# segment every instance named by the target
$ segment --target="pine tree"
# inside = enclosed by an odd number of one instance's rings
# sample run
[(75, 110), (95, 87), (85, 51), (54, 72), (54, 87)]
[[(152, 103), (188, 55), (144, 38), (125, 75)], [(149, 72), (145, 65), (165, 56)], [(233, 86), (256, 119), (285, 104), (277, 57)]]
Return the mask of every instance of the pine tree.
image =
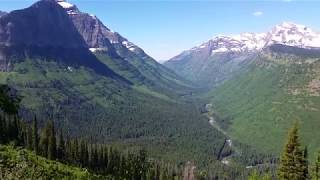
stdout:
[(16, 141), (18, 141), (19, 130), (17, 122), (17, 119), (15, 115), (13, 118), (13, 120), (11, 120), (11, 128), (10, 133), (13, 135), (11, 136), (12, 140), (13, 140), (18, 144), (20, 144)]
[(286, 144), (281, 158), (280, 165), (278, 171), (278, 179), (283, 180), (300, 180), (307, 179), (306, 170), (306, 161), (307, 161), (304, 157), (303, 151), (301, 150), (299, 141), (298, 130), (298, 125), (296, 122), (295, 124), (291, 130), (289, 131), (287, 143)]
[(64, 140), (62, 131), (60, 131), (59, 138), (59, 143), (57, 149), (57, 158), (61, 160), (63, 160), (65, 156), (65, 142)]
[(315, 164), (313, 165), (312, 172), (312, 179), (315, 180), (320, 180), (320, 151), (318, 151), (317, 156), (317, 158)]
[(51, 159), (55, 159), (56, 157), (56, 140), (55, 129), (53, 121), (50, 121), (49, 124), (49, 128), (48, 126), (49, 131), (48, 140), (48, 158)]
[(49, 146), (49, 142), (51, 131), (51, 124), (52, 123), (48, 122), (45, 127), (46, 128), (42, 129), (41, 133), (40, 142), (41, 150), (41, 154), (45, 157), (49, 158), (49, 150), (50, 150)]
[(308, 156), (308, 149), (306, 145), (303, 152), (303, 159), (302, 163), (303, 163), (302, 165), (304, 177), (308, 178), (309, 179), (308, 164), (308, 160), (307, 162)]
[(32, 144), (33, 142), (32, 148), (35, 152), (37, 155), (39, 152), (39, 143), (38, 128), (38, 124), (37, 119), (35, 116), (34, 118), (32, 132)]
[(5, 135), (6, 133), (5, 128), (6, 130), (5, 126), (5, 122), (2, 116), (0, 116), (0, 142), (1, 144), (5, 142)]
[(86, 166), (88, 161), (87, 152), (86, 153), (87, 149), (86, 151), (86, 145), (84, 140), (80, 140), (80, 146), (79, 153), (80, 159), (80, 163), (82, 166)]
[(32, 130), (29, 126), (27, 129), (27, 147), (29, 150), (33, 150), (33, 143)]
[(48, 141), (48, 158), (51, 159), (55, 159), (56, 157), (56, 151), (57, 153), (56, 149), (57, 147), (56, 140), (56, 136), (54, 128), (54, 124), (53, 121), (50, 121), (48, 124), (47, 130), (48, 134), (47, 133)]
[(76, 164), (79, 164), (80, 160), (79, 159), (80, 155), (79, 157), (79, 144), (77, 139), (74, 139), (72, 145), (72, 155), (73, 159)]

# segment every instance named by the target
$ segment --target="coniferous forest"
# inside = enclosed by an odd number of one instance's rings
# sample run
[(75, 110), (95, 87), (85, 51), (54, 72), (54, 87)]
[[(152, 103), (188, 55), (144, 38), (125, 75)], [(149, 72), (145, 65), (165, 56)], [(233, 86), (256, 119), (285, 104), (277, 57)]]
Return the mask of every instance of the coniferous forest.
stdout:
[[(92, 176), (83, 176), (82, 178), (94, 177), (98, 179), (112, 178), (115, 179), (181, 179), (182, 175), (181, 167), (165, 162), (152, 159), (148, 157), (147, 152), (143, 149), (133, 151), (127, 150), (122, 150), (103, 144), (93, 144), (80, 138), (75, 138), (65, 137), (62, 131), (56, 128), (52, 120), (47, 121), (44, 127), (40, 128), (36, 116), (30, 124), (26, 123), (21, 120), (16, 113), (19, 105), (17, 96), (9, 96), (10, 88), (6, 86), (0, 86), (0, 105), (1, 109), (0, 120), (0, 170), (0, 179), (14, 178), (15, 179), (19, 178), (44, 179), (54, 179), (58, 177), (58, 174), (45, 173), (34, 176), (32, 174), (37, 174), (36, 168), (27, 169), (35, 172), (22, 172), (16, 176), (7, 171), (13, 171), (12, 167), (15, 162), (5, 153), (10, 149), (6, 146), (26, 149), (32, 154), (43, 157), (49, 160), (56, 161), (72, 166), (84, 169), (93, 174)], [(72, 178), (71, 174), (66, 174), (66, 178)], [(59, 175), (63, 177), (64, 174)]]
[[(297, 24), (286, 20), (293, 19), (316, 24), (318, 19), (310, 17), (319, 12), (320, 2), (262, 1), (249, 2), (241, 1), (164, 1), (101, 1), (47, 0), (7, 1), (0, 3), (0, 180), (45, 180), (76, 179), (143, 180), (320, 180), (320, 33), (307, 25)], [(200, 40), (204, 43), (196, 46), (191, 45)], [(264, 30), (258, 33), (250, 30)]]
[[(261, 159), (255, 164), (262, 163), (270, 163), (265, 167), (254, 166), (250, 171), (237, 173), (237, 171), (231, 171), (226, 169), (216, 168), (195, 171), (193, 163), (180, 164), (180, 165), (163, 161), (149, 157), (147, 151), (143, 149), (128, 150), (122, 150), (111, 145), (101, 144), (95, 144), (81, 138), (73, 138), (64, 135), (63, 131), (56, 128), (54, 122), (50, 119), (43, 127), (39, 127), (36, 116), (31, 123), (27, 123), (21, 120), (17, 114), (17, 109), (19, 105), (19, 98), (8, 95), (10, 89), (6, 86), (1, 86), (1, 102), (0, 129), (1, 134), (0, 139), (0, 161), (1, 179), (14, 178), (32, 178), (36, 179), (40, 178), (49, 179), (60, 177), (66, 178), (93, 179), (153, 179), (157, 180), (193, 178), (202, 179), (217, 179), (222, 178), (216, 174), (225, 172), (230, 177), (254, 180), (265, 179), (293, 180), (314, 179), (319, 179), (320, 175), (320, 152), (314, 162), (309, 163), (308, 152), (307, 146), (303, 146), (300, 141), (299, 134), (299, 122), (295, 123), (289, 132), (286, 143), (279, 161), (263, 161), (262, 158), (252, 156), (251, 159)], [(37, 169), (37, 164), (32, 161), (44, 163), (56, 162), (58, 167), (63, 166), (65, 171), (59, 170), (53, 172)], [(21, 170), (15, 173), (14, 170), (21, 162), (11, 156), (15, 156), (25, 157), (28, 161), (33, 163), (27, 171), (32, 171), (32, 173)], [(56, 166), (50, 165), (47, 170), (52, 170)], [(80, 168), (77, 170), (68, 170), (72, 168)], [(35, 160), (31, 158), (36, 156)], [(212, 175), (214, 171), (216, 175)]]

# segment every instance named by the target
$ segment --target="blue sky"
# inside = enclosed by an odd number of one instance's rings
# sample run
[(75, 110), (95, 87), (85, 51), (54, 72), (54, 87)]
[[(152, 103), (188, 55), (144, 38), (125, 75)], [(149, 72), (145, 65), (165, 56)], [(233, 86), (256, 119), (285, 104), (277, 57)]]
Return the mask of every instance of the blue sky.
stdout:
[[(219, 34), (237, 34), (243, 32), (264, 32), (269, 30), (275, 25), (285, 21), (289, 21), (306, 25), (317, 31), (320, 30), (320, 1), (298, 1), (292, 0), (264, 1), (246, 1), (242, 0), (234, 1), (208, 1), (204, 0), (192, 1), (175, 0), (173, 1), (168, 0), (162, 1), (158, 0), (140, 1), (127, 0), (123, 1), (115, 0), (67, 0), (70, 2), (77, 5), (81, 11), (97, 15), (105, 24), (109, 28), (118, 32), (128, 39), (142, 48), (150, 55), (158, 60), (166, 60), (178, 54), (182, 51), (193, 47)], [(9, 11), (29, 6), (36, 0), (0, 0), (0, 10)]]

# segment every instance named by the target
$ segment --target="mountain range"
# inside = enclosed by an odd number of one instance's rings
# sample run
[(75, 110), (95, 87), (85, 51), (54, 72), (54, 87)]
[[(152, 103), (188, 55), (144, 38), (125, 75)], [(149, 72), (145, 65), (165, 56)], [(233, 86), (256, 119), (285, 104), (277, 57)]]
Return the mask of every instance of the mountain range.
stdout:
[(41, 127), (50, 120), (69, 137), (78, 137), (96, 143), (107, 143), (122, 148), (145, 147), (152, 157), (166, 160), (182, 164), (188, 161), (196, 162), (199, 167), (213, 167), (216, 172), (213, 176), (226, 177), (225, 173), (230, 171), (236, 177), (239, 169), (263, 164), (265, 159), (272, 160), (280, 153), (287, 130), (294, 121), (299, 121), (302, 131), (302, 139), (313, 154), (319, 147), (320, 136), (318, 118), (320, 114), (320, 34), (305, 26), (289, 22), (281, 23), (265, 33), (247, 33), (229, 36), (221, 35), (207, 41), (170, 59), (162, 65), (157, 62), (134, 43), (108, 27), (94, 15), (83, 12), (75, 5), (63, 0), (40, 0), (29, 7), (7, 13), (0, 11), (0, 84), (6, 84), (5, 92), (11, 90), (20, 102), (19, 115), (29, 124), (36, 116)]
[[(195, 159), (208, 159), (215, 160), (224, 144), (225, 136), (218, 131), (212, 130), (204, 117), (200, 114), (198, 103), (188, 96), (196, 89), (192, 84), (169, 69), (158, 63), (141, 49), (119, 34), (106, 27), (96, 16), (81, 12), (76, 6), (61, 0), (41, 0), (27, 8), (13, 11), (0, 17), (0, 83), (5, 84), (16, 91), (21, 100), (19, 111), (19, 115), (28, 122), (37, 117), (41, 126), (51, 119), (55, 121), (56, 126), (60, 127), (68, 136), (89, 139), (94, 142), (115, 144), (122, 146), (145, 147), (154, 155), (177, 161), (183, 161)], [(173, 155), (178, 151), (180, 155)], [(201, 146), (202, 142), (208, 142)], [(192, 147), (192, 151), (188, 150)]]
[[(320, 34), (314, 31), (308, 27), (290, 22), (283, 22), (265, 33), (243, 33), (239, 35), (227, 36), (218, 36), (204, 43), (189, 50), (187, 50), (167, 61), (165, 65), (170, 68), (176, 70), (181, 75), (194, 81), (198, 81), (202, 83), (206, 83), (210, 86), (218, 84), (227, 78), (231, 72), (240, 70), (243, 64), (247, 63), (251, 59), (258, 53), (265, 50), (279, 45), (297, 48), (315, 50), (315, 51), (320, 48)], [(216, 69), (219, 66), (223, 67)]]
[(314, 137), (320, 135), (317, 130), (319, 126), (318, 116), (320, 115), (319, 105), (319, 60), (320, 56), (319, 39), (320, 35), (308, 27), (289, 22), (285, 22), (276, 26), (266, 33), (248, 33), (232, 36), (219, 36), (189, 50), (185, 51), (166, 62), (166, 66), (182, 76), (187, 78), (205, 89), (205, 93), (201, 93), (202, 99), (212, 105), (211, 112), (214, 122), (223, 129), (235, 140), (255, 148), (260, 152), (279, 153), (287, 130), (294, 121), (299, 121), (303, 133), (302, 138), (313, 153), (320, 147), (319, 139)]

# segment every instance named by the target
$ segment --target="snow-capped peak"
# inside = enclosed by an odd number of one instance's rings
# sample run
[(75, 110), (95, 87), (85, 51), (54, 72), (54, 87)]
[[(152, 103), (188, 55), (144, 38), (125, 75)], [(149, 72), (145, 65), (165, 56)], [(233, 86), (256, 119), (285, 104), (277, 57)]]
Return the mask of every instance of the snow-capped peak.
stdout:
[(71, 15), (73, 14), (77, 14), (78, 13), (78, 9), (77, 9), (76, 5), (70, 3), (65, 0), (56, 0), (56, 1), (59, 5), (65, 9), (66, 9), (67, 13)]
[(251, 51), (260, 50), (270, 45), (275, 44), (281, 44), (290, 46), (294, 46), (304, 48), (320, 48), (320, 33), (315, 32), (311, 29), (303, 25), (296, 24), (291, 22), (284, 22), (274, 27), (269, 31), (265, 33), (243, 33), (238, 35), (234, 35), (230, 36), (220, 35), (199, 46), (191, 49), (194, 50), (198, 50), (206, 48), (210, 48), (213, 54), (219, 52), (223, 52), (232, 51), (236, 52)]
[(57, 0), (57, 3), (63, 7), (63, 8), (68, 9), (73, 7), (74, 5), (69, 3), (64, 0)]
[(274, 27), (268, 34), (266, 38), (268, 39), (267, 45), (276, 44), (282, 44), (290, 46), (295, 46), (304, 48), (319, 47), (320, 47), (320, 34), (313, 31), (309, 28), (303, 25), (296, 24), (289, 22), (283, 22), (283, 23)]

